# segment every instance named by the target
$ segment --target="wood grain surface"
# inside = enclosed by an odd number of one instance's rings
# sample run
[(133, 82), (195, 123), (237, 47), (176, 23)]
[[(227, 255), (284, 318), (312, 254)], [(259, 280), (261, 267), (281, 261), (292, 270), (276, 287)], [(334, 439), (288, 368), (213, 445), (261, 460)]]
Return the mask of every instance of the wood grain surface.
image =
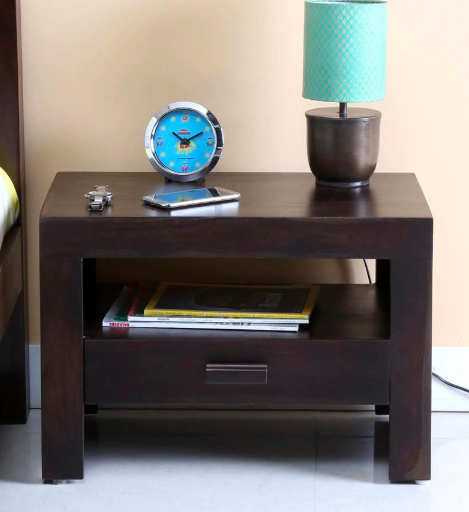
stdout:
[[(69, 257), (102, 258), (314, 258), (371, 258), (384, 259), (403, 254), (416, 257), (432, 253), (432, 228), (431, 215), (415, 176), (404, 174), (383, 174), (375, 176), (369, 188), (350, 190), (316, 188), (310, 174), (296, 173), (219, 173), (208, 176), (207, 185), (221, 186), (241, 192), (241, 202), (167, 212), (141, 204), (141, 196), (174, 187), (181, 188), (181, 184), (165, 184), (156, 173), (59, 173), (53, 183), (41, 213), (42, 254)], [(109, 183), (115, 195), (114, 204), (98, 214), (89, 213), (83, 191), (91, 188), (95, 182)]]
[(84, 406), (83, 393), (83, 357), (82, 262), (78, 259), (41, 258), (40, 264), (41, 274), (40, 290), (41, 294), (41, 353), (42, 437), (43, 480), (68, 479), (83, 479), (83, 445), (84, 427), (83, 410)]
[[(83, 405), (121, 404), (193, 407), (293, 407), (316, 404), (375, 404), (382, 413), (390, 403), (390, 477), (394, 480), (424, 480), (430, 477), (430, 403), (429, 396), (431, 329), (431, 268), (433, 245), (433, 220), (415, 176), (408, 174), (376, 174), (367, 190), (351, 191), (316, 188), (310, 174), (273, 174), (211, 173), (206, 184), (242, 192), (242, 202), (166, 213), (141, 204), (140, 196), (182, 186), (165, 184), (156, 173), (59, 173), (53, 184), (42, 211), (40, 228), (43, 379), (43, 477), (47, 479), (83, 478)], [(377, 258), (377, 285), (323, 285), (309, 325), (298, 333), (135, 330), (113, 332), (104, 330), (98, 325), (119, 289), (96, 287), (96, 260), (108, 258), (208, 258), (305, 258)], [(206, 384), (207, 367), (267, 365), (267, 383)], [(89, 214), (83, 194), (97, 184), (109, 184), (115, 195), (114, 205), (98, 215)]]
[[(254, 217), (277, 218), (298, 218), (304, 220), (315, 218), (357, 219), (412, 219), (431, 218), (431, 213), (414, 173), (375, 173), (369, 187), (345, 190), (316, 186), (312, 173), (268, 173), (212, 172), (203, 184), (166, 183), (157, 172), (132, 172), (118, 173), (80, 172), (72, 173), (66, 172), (57, 174), (47, 196), (41, 214), (41, 219), (58, 218), (63, 222), (69, 218), (89, 219), (98, 223), (111, 219), (148, 218), (208, 218), (219, 217), (250, 218)], [(167, 212), (142, 204), (141, 197), (146, 195), (199, 188), (206, 186), (217, 186), (240, 192), (241, 202), (219, 205), (185, 209), (177, 212)], [(110, 206), (97, 216), (87, 210), (88, 201), (82, 196), (97, 184), (108, 184), (115, 197)]]

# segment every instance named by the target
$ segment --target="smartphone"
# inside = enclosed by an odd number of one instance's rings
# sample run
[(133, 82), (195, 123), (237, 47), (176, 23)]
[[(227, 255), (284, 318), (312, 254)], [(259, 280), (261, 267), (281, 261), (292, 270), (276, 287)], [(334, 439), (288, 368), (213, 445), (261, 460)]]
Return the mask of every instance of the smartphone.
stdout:
[(169, 209), (174, 209), (201, 205), (205, 205), (238, 200), (242, 194), (217, 187), (208, 187), (208, 188), (185, 190), (142, 197), (142, 201), (146, 204), (160, 208)]

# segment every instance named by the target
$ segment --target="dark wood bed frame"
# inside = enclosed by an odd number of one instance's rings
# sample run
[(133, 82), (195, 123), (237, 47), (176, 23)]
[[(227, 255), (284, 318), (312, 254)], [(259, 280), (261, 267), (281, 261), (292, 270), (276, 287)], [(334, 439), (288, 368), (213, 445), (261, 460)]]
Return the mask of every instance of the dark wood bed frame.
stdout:
[(10, 176), (20, 197), (21, 213), (18, 223), (6, 235), (0, 253), (0, 423), (25, 423), (28, 417), (29, 405), (27, 298), (25, 208), (22, 84), (21, 70), (20, 0), (0, 0), (0, 165)]

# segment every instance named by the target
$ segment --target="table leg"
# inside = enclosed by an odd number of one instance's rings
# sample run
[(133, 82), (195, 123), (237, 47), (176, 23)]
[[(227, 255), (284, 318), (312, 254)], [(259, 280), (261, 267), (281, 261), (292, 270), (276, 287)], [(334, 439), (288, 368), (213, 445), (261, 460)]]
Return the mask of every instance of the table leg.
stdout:
[[(376, 269), (375, 280), (377, 289), (380, 296), (385, 303), (387, 308), (389, 307), (390, 285), (390, 260), (376, 260)], [(375, 412), (377, 416), (385, 415), (389, 415), (389, 404), (375, 404)]]
[(78, 259), (41, 257), (40, 265), (41, 325), (42, 393), (42, 464), (44, 481), (83, 479), (84, 435), (83, 388), (82, 286), (82, 261)]
[(387, 298), (389, 296), (390, 280), (390, 260), (376, 260), (376, 284), (380, 292), (385, 294)]
[(390, 391), (390, 480), (397, 481), (429, 480), (431, 469), (431, 352), (432, 345), (431, 328), (432, 259), (420, 259), (391, 260), (391, 368)]

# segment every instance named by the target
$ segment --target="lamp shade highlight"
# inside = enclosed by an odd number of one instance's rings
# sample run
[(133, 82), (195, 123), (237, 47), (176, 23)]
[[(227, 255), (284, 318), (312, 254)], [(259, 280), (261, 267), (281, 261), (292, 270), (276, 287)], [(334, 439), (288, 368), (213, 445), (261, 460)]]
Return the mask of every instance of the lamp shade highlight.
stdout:
[(388, 3), (380, 0), (305, 0), (304, 70), (303, 97), (317, 101), (352, 103), (379, 101), (385, 97), (386, 84), (387, 36)]

